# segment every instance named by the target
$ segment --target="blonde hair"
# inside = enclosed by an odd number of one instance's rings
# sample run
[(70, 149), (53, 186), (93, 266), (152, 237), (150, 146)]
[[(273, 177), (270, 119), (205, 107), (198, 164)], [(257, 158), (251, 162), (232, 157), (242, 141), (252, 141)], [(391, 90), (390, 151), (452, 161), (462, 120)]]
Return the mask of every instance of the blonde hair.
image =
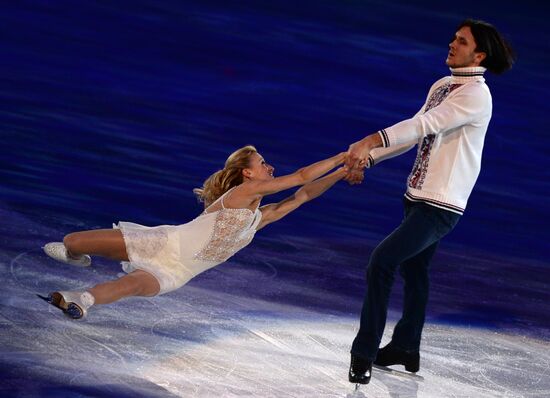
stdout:
[(204, 202), (205, 208), (209, 206), (231, 188), (240, 184), (243, 182), (243, 178), (242, 170), (249, 167), (250, 163), (250, 156), (257, 151), (255, 147), (251, 145), (247, 145), (233, 152), (226, 160), (224, 168), (210, 175), (205, 181), (202, 188), (196, 188), (192, 190), (200, 202)]

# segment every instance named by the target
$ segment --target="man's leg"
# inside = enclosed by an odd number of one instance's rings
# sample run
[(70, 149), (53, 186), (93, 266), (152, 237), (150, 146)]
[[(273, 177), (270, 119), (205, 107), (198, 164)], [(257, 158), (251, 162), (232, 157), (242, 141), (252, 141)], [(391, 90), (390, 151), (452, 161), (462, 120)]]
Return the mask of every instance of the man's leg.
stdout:
[(399, 265), (422, 252), (437, 242), (454, 227), (460, 216), (456, 215), (456, 220), (450, 223), (446, 219), (439, 216), (439, 212), (450, 213), (422, 203), (408, 203), (406, 207), (406, 216), (401, 225), (379, 244), (371, 255), (367, 271), (367, 293), (365, 297), (361, 314), (360, 328), (352, 346), (351, 353), (372, 362), (375, 358), (385, 327), (388, 303), (396, 269)]
[(384, 347), (379, 349), (374, 363), (381, 366), (404, 365), (406, 370), (412, 372), (417, 372), (420, 367), (420, 358), (419, 349), (429, 291), (429, 263), (437, 248), (439, 242), (436, 242), (417, 255), (401, 264), (400, 273), (405, 281), (404, 290), (404, 302), (403, 313), (393, 332), (392, 341)]
[(400, 267), (400, 273), (404, 280), (404, 303), (402, 316), (394, 330), (391, 344), (396, 348), (409, 352), (419, 352), (422, 330), (424, 325), (426, 308), (429, 294), (429, 267), (431, 259), (435, 253), (439, 242), (436, 242), (414, 257), (403, 262)]

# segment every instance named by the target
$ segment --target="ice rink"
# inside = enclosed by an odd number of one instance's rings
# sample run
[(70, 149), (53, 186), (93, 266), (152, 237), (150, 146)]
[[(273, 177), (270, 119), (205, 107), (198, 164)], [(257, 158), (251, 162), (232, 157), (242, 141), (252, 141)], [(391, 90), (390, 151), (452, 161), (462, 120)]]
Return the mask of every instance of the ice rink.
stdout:
[[(88, 268), (77, 268), (55, 262), (41, 253), (38, 240), (56, 232), (4, 213), (2, 217), (13, 225), (24, 225), (34, 236), (31, 241), (21, 238), (32, 250), (2, 257), (1, 269), (5, 284), (2, 291), (1, 336), (3, 371), (2, 391), (5, 396), (177, 397), (546, 397), (550, 392), (550, 353), (547, 335), (536, 337), (519, 329), (518, 321), (489, 315), (481, 318), (494, 320), (490, 328), (475, 325), (476, 315), (465, 316), (466, 322), (453, 323), (453, 302), (473, 305), (471, 298), (464, 298), (460, 288), (450, 280), (434, 288), (433, 296), (437, 297), (424, 333), (420, 372), (413, 377), (397, 365), (393, 374), (374, 369), (372, 383), (357, 390), (346, 380), (350, 345), (357, 331), (360, 300), (352, 293), (363, 281), (359, 268), (344, 264), (360, 262), (360, 256), (327, 245), (319, 249), (312, 240), (302, 237), (280, 237), (275, 240), (258, 238), (258, 244), (237, 255), (233, 260), (202, 275), (180, 290), (160, 297), (128, 299), (112, 305), (93, 307), (86, 320), (72, 321), (34, 295), (64, 288), (77, 289), (116, 276), (119, 269), (116, 263), (100, 260)], [(444, 250), (437, 260), (458, 274), (452, 264), (462, 256)], [(388, 340), (399, 313), (392, 310), (384, 341)], [(399, 290), (396, 286), (395, 306), (399, 305)], [(341, 288), (343, 281), (348, 283), (350, 291)], [(339, 270), (330, 269), (337, 263)]]

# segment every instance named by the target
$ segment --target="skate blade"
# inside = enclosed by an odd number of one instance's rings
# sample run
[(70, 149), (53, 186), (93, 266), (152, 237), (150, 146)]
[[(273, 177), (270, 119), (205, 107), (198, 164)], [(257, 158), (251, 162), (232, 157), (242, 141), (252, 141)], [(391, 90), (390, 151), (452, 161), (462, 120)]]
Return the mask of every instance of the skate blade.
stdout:
[(51, 297), (48, 296), (48, 297), (40, 295), (41, 294), (36, 294), (38, 297), (45, 301), (49, 303), (51, 303)]
[(37, 296), (51, 304), (61, 309), (65, 309), (68, 307), (67, 306), (63, 297), (60, 293), (56, 292), (49, 294), (47, 297), (37, 294)]
[(376, 365), (377, 364), (373, 364), (373, 369), (376, 369), (381, 371), (385, 373), (401, 377), (404, 377), (420, 381), (422, 381), (425, 379), (421, 376), (415, 373), (397, 370), (388, 367)]
[(62, 310), (65, 314), (68, 308), (68, 307), (62, 295), (56, 292), (51, 294), (46, 297), (39, 294), (36, 295), (51, 305), (61, 310)]
[(68, 317), (72, 319), (82, 319), (84, 316), (84, 311), (76, 304), (71, 302), (69, 303), (66, 302), (63, 297), (60, 293), (55, 292), (51, 294), (46, 297), (39, 294), (37, 296), (51, 305), (59, 309)]

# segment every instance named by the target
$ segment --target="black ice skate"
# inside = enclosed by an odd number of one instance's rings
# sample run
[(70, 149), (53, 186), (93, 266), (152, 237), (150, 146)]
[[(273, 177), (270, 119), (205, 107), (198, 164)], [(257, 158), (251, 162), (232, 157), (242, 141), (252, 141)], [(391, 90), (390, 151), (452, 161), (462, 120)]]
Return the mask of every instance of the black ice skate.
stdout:
[(350, 367), (349, 371), (348, 378), (351, 383), (363, 384), (367, 384), (370, 382), (372, 370), (372, 362), (367, 360), (351, 354), (351, 358)]
[(418, 352), (413, 353), (393, 347), (390, 342), (389, 344), (379, 350), (376, 358), (374, 362), (375, 365), (381, 366), (385, 367), (393, 365), (404, 365), (406, 370), (410, 372), (415, 373), (419, 371), (419, 366), (420, 356)]

